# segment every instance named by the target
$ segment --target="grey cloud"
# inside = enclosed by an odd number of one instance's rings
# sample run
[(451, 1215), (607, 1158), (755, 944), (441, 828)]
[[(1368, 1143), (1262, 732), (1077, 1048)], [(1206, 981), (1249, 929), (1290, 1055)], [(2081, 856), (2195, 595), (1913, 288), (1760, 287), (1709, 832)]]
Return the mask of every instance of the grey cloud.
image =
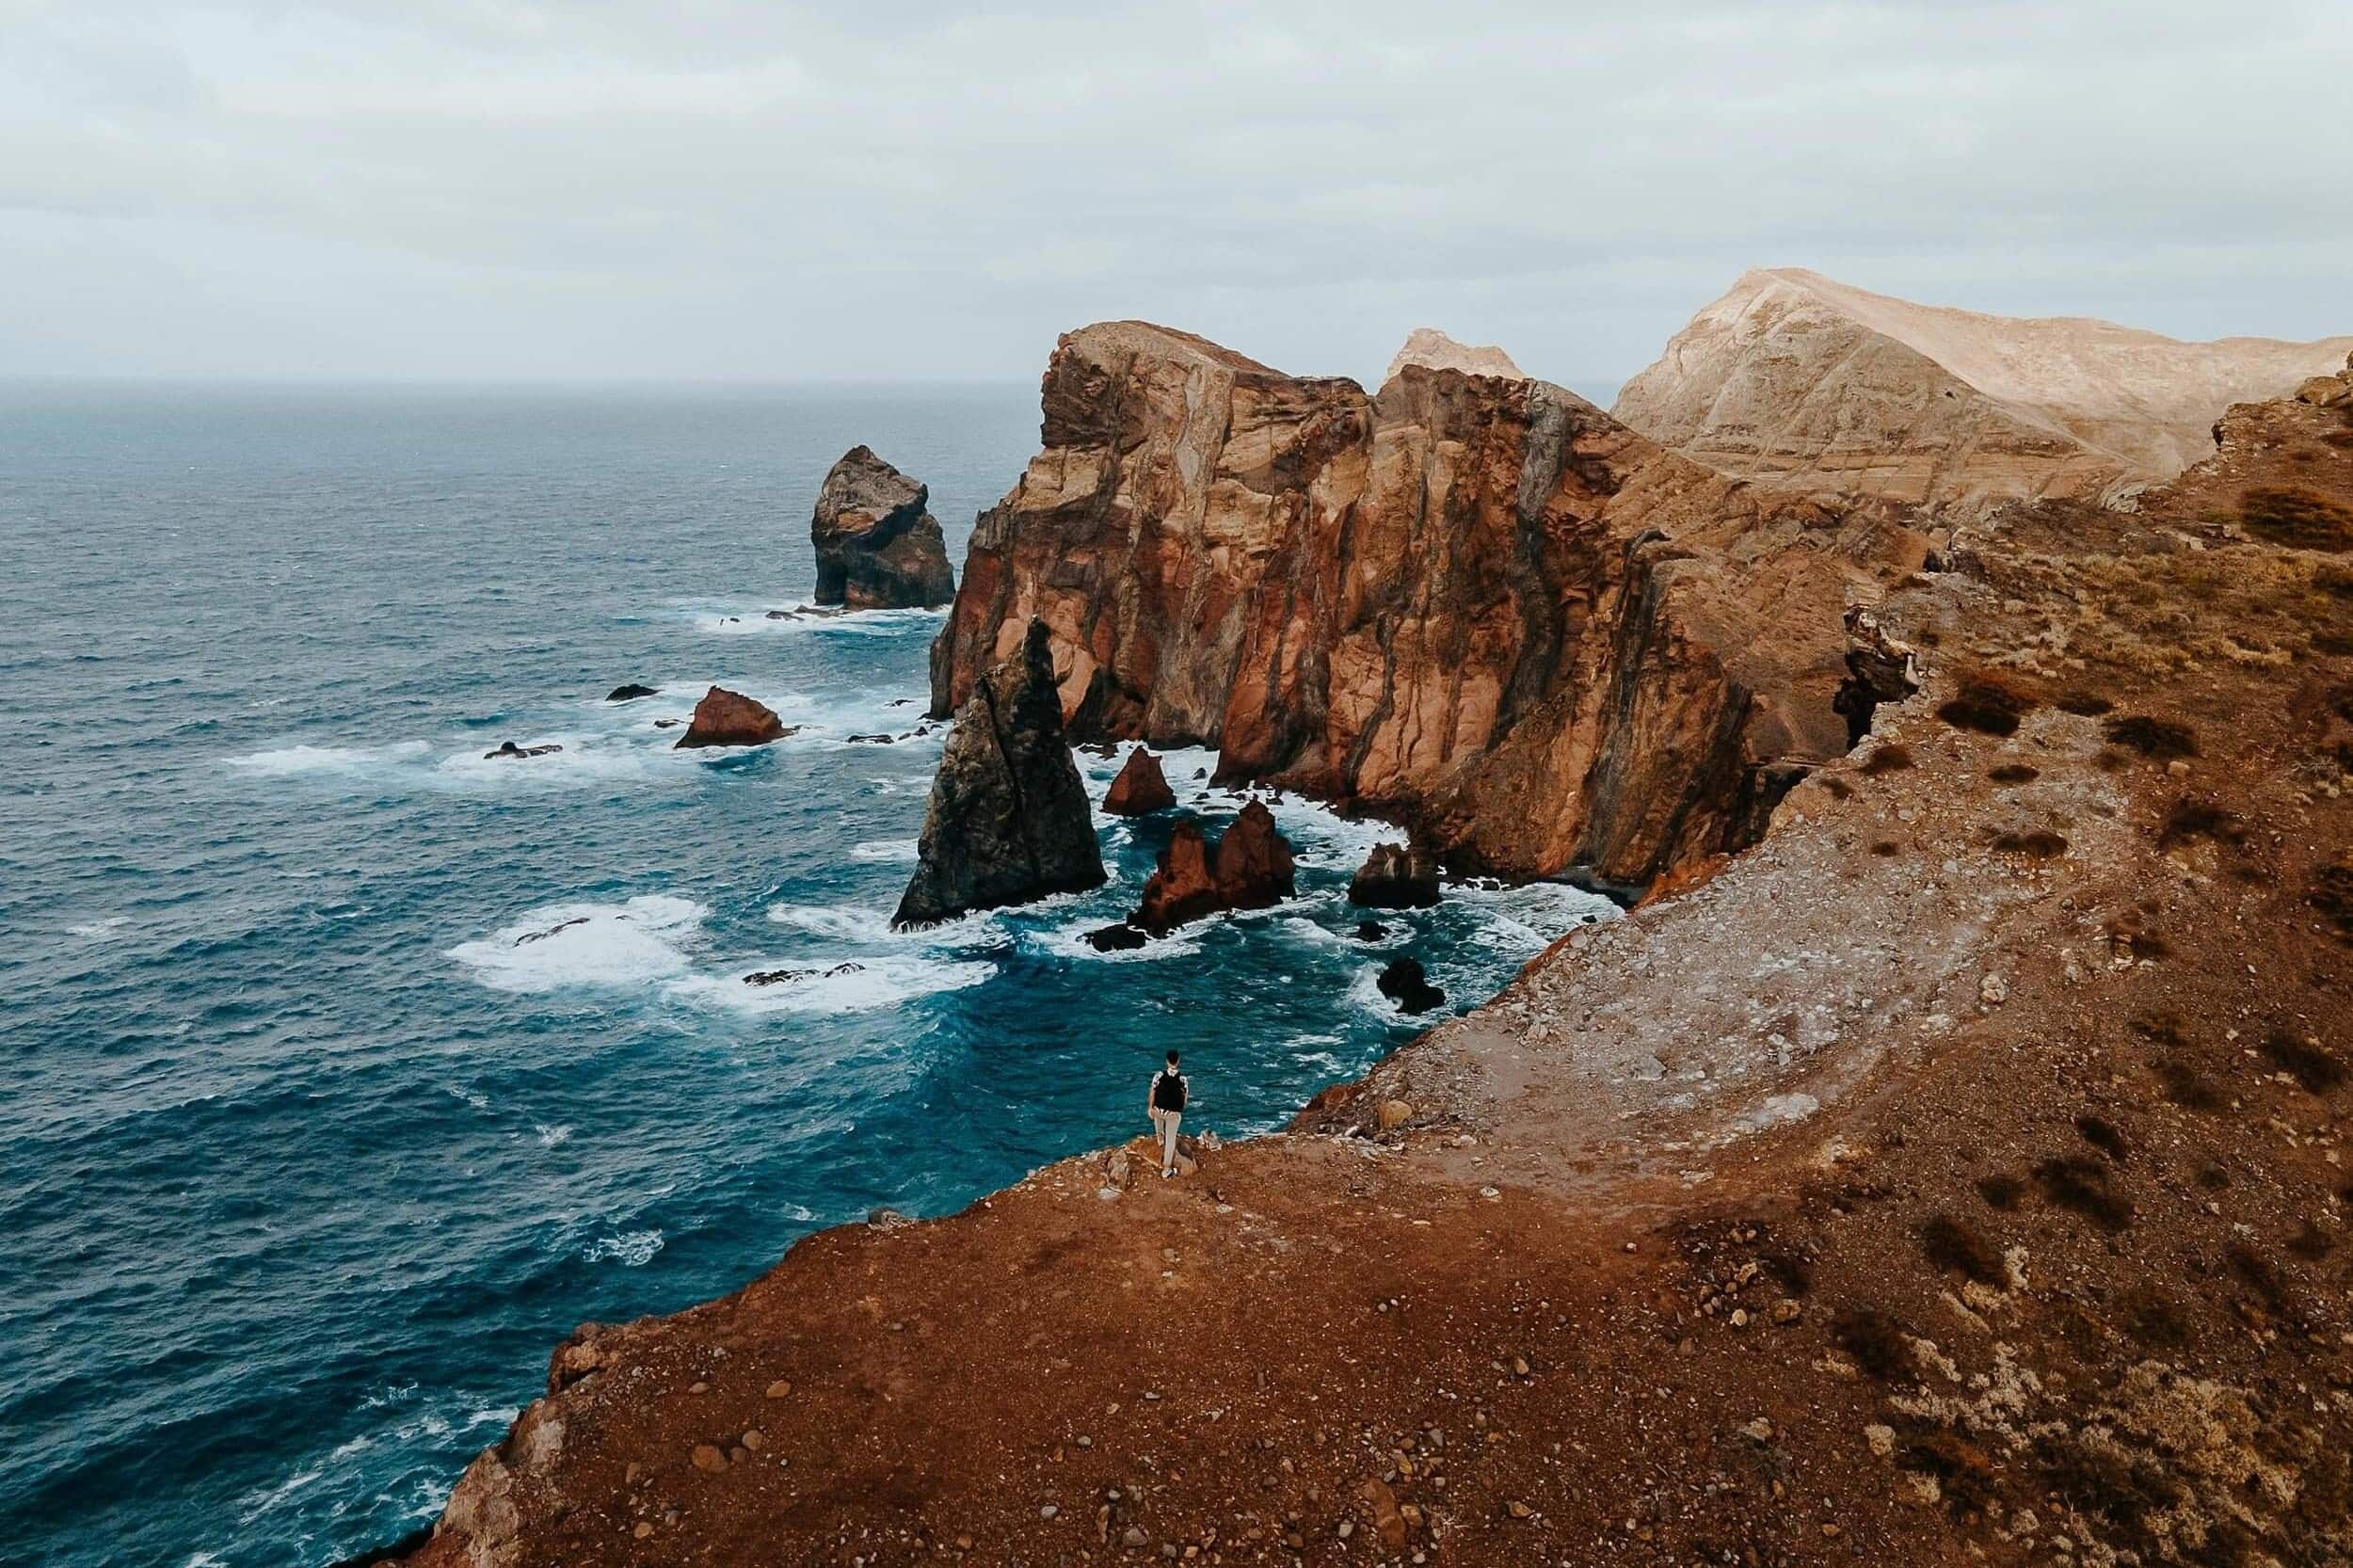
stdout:
[(2279, 4), (2232, 19), (2208, 5), (1726, 5), (1682, 7), (1352, 4), (967, 7), (457, 3), (188, 6), (91, 0), (0, 8), (0, 373), (743, 377), (1032, 376), (1056, 331), (1106, 315), (1144, 315), (1201, 330), (1287, 368), (1373, 375), (1407, 327), (1429, 320), (1566, 380), (1622, 377), (1746, 264), (1807, 264), (1871, 287), (1993, 310), (2104, 313), (2182, 334), (2341, 332), (2353, 321), (2353, 122), (2339, 111), (2353, 54), (2353, 14), (2338, 0)]

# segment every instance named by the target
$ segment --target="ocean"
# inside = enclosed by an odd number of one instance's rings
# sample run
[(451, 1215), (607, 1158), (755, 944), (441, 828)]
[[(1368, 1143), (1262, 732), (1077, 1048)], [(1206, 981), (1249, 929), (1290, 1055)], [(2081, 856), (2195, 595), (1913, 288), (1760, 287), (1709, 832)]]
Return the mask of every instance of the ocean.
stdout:
[[(1371, 984), (1387, 957), (1420, 957), (1456, 1012), (1486, 999), (1549, 940), (1609, 906), (1564, 886), (1463, 889), (1364, 944), (1344, 884), (1381, 830), (1289, 797), (1273, 809), (1301, 856), (1299, 898), (1276, 909), (1206, 922), (1138, 953), (1096, 954), (1080, 935), (1129, 910), (1170, 824), (1099, 818), (1109, 887), (910, 936), (887, 927), (911, 863), (940, 735), (905, 738), (921, 714), (935, 613), (769, 620), (812, 590), (808, 514), (829, 463), (861, 440), (926, 484), (958, 566), (975, 514), (1010, 486), (1037, 441), (1034, 388), (356, 390), (0, 386), (0, 1562), (277, 1567), (330, 1563), (428, 1523), (462, 1467), (541, 1389), (551, 1348), (578, 1323), (673, 1311), (748, 1282), (807, 1232), (888, 1208), (939, 1215), (1059, 1157), (1144, 1132), (1144, 1085), (1164, 1049), (1184, 1050), (1200, 1128), (1262, 1132), (1434, 1019), (1401, 1020)], [(764, 699), (800, 732), (758, 751), (676, 753), (668, 728), (713, 681)], [(1202, 781), (1214, 757), (1176, 752), (1167, 769), (1185, 808), (1220, 826), (1242, 801)], [(787, 965), (836, 971), (787, 987), (746, 987), (742, 974)], [(506, 739), (564, 749), (520, 763), (482, 757)], [(1097, 801), (1119, 759), (1080, 757)], [(604, 694), (632, 680), (661, 695), (616, 706)]]

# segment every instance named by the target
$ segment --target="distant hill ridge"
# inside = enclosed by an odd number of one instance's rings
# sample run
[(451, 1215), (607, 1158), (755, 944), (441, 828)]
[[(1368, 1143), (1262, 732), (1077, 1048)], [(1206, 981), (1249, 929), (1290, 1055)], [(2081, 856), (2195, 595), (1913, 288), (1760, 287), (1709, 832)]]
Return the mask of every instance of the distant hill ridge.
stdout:
[(1625, 386), (1612, 411), (1633, 428), (1721, 471), (1811, 492), (1874, 495), (1972, 513), (2015, 499), (2047, 496), (2109, 501), (2167, 479), (2213, 454), (2212, 424), (2232, 404), (2285, 395), (2303, 378), (2342, 367), (2353, 337), (2301, 344), (2247, 336), (2193, 344), (2087, 317), (2019, 318), (1919, 304), (1862, 290), (1801, 268), (1752, 269), (1672, 339), (1661, 358)]

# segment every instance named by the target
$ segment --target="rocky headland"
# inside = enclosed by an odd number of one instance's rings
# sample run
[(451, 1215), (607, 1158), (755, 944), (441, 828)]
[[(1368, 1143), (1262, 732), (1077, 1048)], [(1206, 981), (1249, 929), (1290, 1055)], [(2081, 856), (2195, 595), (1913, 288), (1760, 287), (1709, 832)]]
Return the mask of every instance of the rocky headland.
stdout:
[(898, 471), (863, 444), (849, 450), (825, 475), (811, 518), (811, 538), (818, 570), (814, 603), (854, 610), (934, 607), (948, 602), (955, 588), (940, 526), (928, 511), (928, 488)]
[(959, 593), (933, 654), (933, 713), (951, 712), (1034, 617), (1048, 625), (1064, 712), (1075, 737), (1222, 747), (1220, 780), (1270, 782), (1408, 824), (1436, 851), (1465, 867), (1539, 876), (1581, 865), (1625, 885), (1751, 842), (1789, 784), (1848, 748), (1854, 679), (1845, 611), (1878, 600), (1928, 557), (1925, 538), (1878, 503), (1820, 504), (1737, 483), (1643, 439), (1573, 393), (1545, 383), (1406, 367), (1373, 397), (1348, 379), (1290, 377), (1204, 340), (1141, 323), (1106, 323), (1064, 336), (1043, 379), (1043, 448), (1011, 492), (978, 520)]
[(1067, 744), (1043, 623), (1032, 623), (1009, 655), (977, 682), (958, 712), (935, 778), (920, 839), (918, 865), (892, 920), (895, 925), (928, 923), (970, 912), (1100, 886), (1106, 876), (1080, 773)]
[[(1661, 897), (1553, 945), (1499, 997), (1320, 1096), (1286, 1132), (1208, 1150), (1186, 1181), (1142, 1180), (1127, 1148), (1063, 1160), (950, 1218), (821, 1232), (741, 1292), (673, 1317), (582, 1329), (554, 1352), (546, 1392), (461, 1479), (418, 1568), (764, 1561), (872, 1565), (924, 1562), (2297, 1564), (2353, 1560), (2353, 372), (2222, 417), (2217, 455), (2121, 511), (2057, 498), (2009, 507), (1892, 577), (1833, 511), (1799, 535), (1856, 599), (1800, 592), (1769, 504), (1675, 460), (1650, 475), (1748, 520), (1689, 558), (1753, 596), (1755, 637), (1829, 613), (1864, 668), (1905, 667), (1918, 691), (1831, 709), (1821, 757), (1721, 857), (1685, 858)], [(1228, 566), (1290, 505), (1339, 531), (1381, 514), (1346, 479), (1366, 403), (1210, 355), (1106, 366), (1065, 346), (1056, 364), (1103, 399), (1102, 441), (1057, 447), (1084, 401), (1048, 374), (1048, 445), (974, 563), (1054, 627), (1016, 634), (1039, 707), (1132, 730), (1225, 711), (1244, 680), (1279, 692), (1290, 641), (1252, 643), (1269, 661), (1159, 695), (1140, 643), (1226, 626), (1216, 565), (1150, 543), (1145, 564), (1185, 568), (1088, 616), (1065, 596), (1111, 579), (1035, 577), (1012, 565), (1014, 520), (1086, 538), (1107, 486), (1169, 504), (1178, 536), (1212, 518)], [(1412, 413), (1449, 431), (1428, 511), (1390, 518), (1400, 533), (1437, 532), (1481, 444), (1441, 408), (1481, 383), (1409, 369)], [(1632, 437), (1577, 413), (1563, 444), (1603, 475), (1622, 473)], [(1535, 494), (1561, 491), (1551, 460), (1525, 461), (1530, 393), (1492, 414)], [(1169, 449), (1152, 398), (1204, 421)], [(1177, 588), (1193, 617), (1143, 617)]]
[(2087, 318), (2013, 318), (1924, 305), (1864, 291), (1801, 268), (1750, 270), (1673, 338), (1658, 360), (1625, 385), (1613, 408), (1616, 417), (1653, 439), (1721, 472), (1819, 496), (1873, 495), (1927, 505), (1939, 517), (1976, 519), (2007, 501), (2045, 497), (2108, 503), (2165, 480), (2214, 454), (2213, 424), (2232, 404), (2287, 395), (2305, 378), (2341, 366), (2353, 337), (2301, 344), (2251, 337), (2192, 344)]

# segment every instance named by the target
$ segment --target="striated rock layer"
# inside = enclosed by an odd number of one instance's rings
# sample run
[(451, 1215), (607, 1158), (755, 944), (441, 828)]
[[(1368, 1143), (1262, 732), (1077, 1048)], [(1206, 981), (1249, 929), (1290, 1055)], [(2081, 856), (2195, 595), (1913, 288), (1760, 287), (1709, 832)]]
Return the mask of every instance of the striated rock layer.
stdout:
[(1064, 714), (1077, 736), (1222, 747), (1221, 777), (1265, 779), (1407, 821), (1456, 862), (1543, 875), (1583, 863), (1625, 883), (1751, 840), (1786, 783), (1849, 744), (1837, 694), (1850, 680), (1843, 613), (1923, 559), (1925, 543), (1874, 505), (1820, 505), (1740, 485), (1661, 448), (1561, 387), (1406, 367), (1374, 397), (1345, 378), (1293, 378), (1190, 334), (1128, 321), (1094, 326), (1062, 338), (1043, 380), (1043, 447), (1011, 492), (979, 520), (952, 617), (933, 650), (933, 712), (951, 712), (1034, 616), (1048, 626)]
[(860, 444), (839, 459), (824, 480), (812, 517), (811, 535), (817, 568), (816, 603), (857, 609), (929, 607), (947, 602), (954, 589), (940, 526), (927, 511), (928, 489)]
[(896, 925), (932, 922), (973, 910), (1026, 902), (1053, 893), (1093, 888), (1106, 880), (1083, 785), (1064, 735), (1042, 623), (1032, 623), (1010, 657), (981, 680), (958, 713), (934, 781), (919, 845), (919, 863), (893, 918)]
[(2022, 319), (1924, 306), (1850, 287), (1801, 268), (1750, 270), (1671, 341), (1660, 360), (1625, 385), (1612, 411), (1632, 427), (1721, 471), (1811, 493), (1880, 496), (1977, 516), (2006, 501), (2044, 497), (2108, 502), (2167, 479), (2213, 453), (2212, 424), (2232, 403), (2284, 395), (2305, 378), (2341, 365), (2353, 338), (2302, 344), (2249, 337), (2190, 344), (2089, 318)]

